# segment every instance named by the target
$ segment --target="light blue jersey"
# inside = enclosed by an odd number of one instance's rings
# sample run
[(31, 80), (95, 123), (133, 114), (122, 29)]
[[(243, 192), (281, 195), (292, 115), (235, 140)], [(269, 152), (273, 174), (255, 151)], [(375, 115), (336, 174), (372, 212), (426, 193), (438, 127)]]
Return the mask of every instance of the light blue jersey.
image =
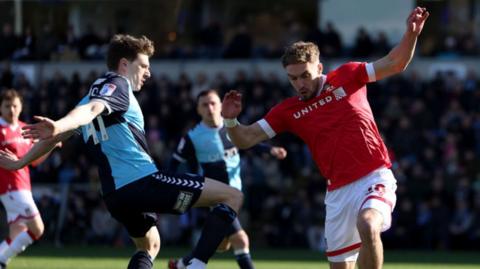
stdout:
[[(199, 165), (201, 174), (205, 176), (225, 183), (240, 190), (242, 186), (240, 175), (240, 157), (237, 149), (230, 140), (224, 127), (218, 128), (211, 128), (201, 122), (188, 132), (188, 133), (180, 142), (174, 155), (174, 159), (180, 162), (189, 162), (194, 165)], [(175, 170), (175, 167), (170, 168)]]
[(80, 101), (79, 105), (85, 104), (92, 100), (96, 100), (105, 104), (107, 110), (90, 123), (81, 127), (84, 142), (88, 145), (89, 149), (99, 168), (99, 173), (101, 181), (103, 194), (107, 194), (121, 187), (158, 171), (156, 166), (148, 151), (145, 135), (143, 114), (129, 82), (126, 78), (110, 71), (95, 81), (92, 85), (88, 94)]

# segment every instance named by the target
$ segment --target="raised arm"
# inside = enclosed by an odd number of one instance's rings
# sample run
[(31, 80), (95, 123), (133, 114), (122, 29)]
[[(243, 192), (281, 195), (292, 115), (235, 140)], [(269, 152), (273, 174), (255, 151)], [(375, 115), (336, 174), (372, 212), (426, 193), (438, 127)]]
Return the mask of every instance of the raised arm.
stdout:
[(416, 7), (409, 16), (406, 23), (407, 28), (401, 41), (384, 57), (374, 62), (373, 65), (375, 71), (376, 81), (401, 72), (406, 68), (413, 57), (418, 36), (419, 36), (423, 29), (425, 21), (428, 19), (429, 13), (426, 8)]
[(224, 118), (225, 125), (227, 129), (228, 134), (234, 145), (241, 149), (246, 149), (251, 147), (269, 138), (267, 134), (263, 130), (258, 123), (256, 123), (249, 125), (243, 125), (238, 122), (236, 118), (240, 113), (242, 109), (241, 100), (241, 95), (238, 91), (232, 90), (227, 93), (224, 97), (222, 104), (222, 115)]
[(38, 123), (27, 125), (23, 128), (24, 132), (23, 135), (25, 138), (40, 139), (42, 140), (54, 137), (62, 133), (74, 130), (81, 126), (89, 123), (96, 117), (104, 111), (106, 107), (104, 103), (93, 100), (92, 99), (90, 102), (84, 105), (79, 105), (72, 110), (64, 117), (56, 121), (50, 119), (45, 117), (36, 116), (35, 119), (38, 120)]

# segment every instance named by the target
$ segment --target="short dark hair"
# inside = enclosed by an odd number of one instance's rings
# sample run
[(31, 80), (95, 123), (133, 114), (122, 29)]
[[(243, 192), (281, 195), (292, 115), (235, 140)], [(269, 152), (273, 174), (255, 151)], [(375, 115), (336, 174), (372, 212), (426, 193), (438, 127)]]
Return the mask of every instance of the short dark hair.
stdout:
[(317, 45), (311, 42), (298, 41), (287, 47), (286, 48), (284, 53), (281, 59), (283, 67), (285, 67), (291, 64), (295, 64), (302, 63), (312, 62), (315, 60), (319, 60), (320, 54), (319, 49)]
[(198, 104), (200, 98), (205, 96), (211, 93), (213, 93), (220, 97), (219, 92), (215, 89), (207, 89), (202, 91), (197, 95), (196, 102)]
[(0, 104), (2, 104), (4, 100), (5, 101), (12, 101), (16, 98), (18, 98), (22, 104), (23, 102), (23, 98), (21, 94), (17, 91), (14, 89), (9, 89), (1, 91), (0, 96)]
[(107, 66), (109, 70), (113, 71), (117, 70), (119, 62), (121, 58), (125, 58), (130, 61), (134, 61), (139, 53), (145, 54), (149, 56), (149, 57), (153, 55), (154, 51), (154, 46), (153, 42), (144, 36), (137, 38), (130, 35), (118, 34), (113, 36), (109, 44), (107, 56)]

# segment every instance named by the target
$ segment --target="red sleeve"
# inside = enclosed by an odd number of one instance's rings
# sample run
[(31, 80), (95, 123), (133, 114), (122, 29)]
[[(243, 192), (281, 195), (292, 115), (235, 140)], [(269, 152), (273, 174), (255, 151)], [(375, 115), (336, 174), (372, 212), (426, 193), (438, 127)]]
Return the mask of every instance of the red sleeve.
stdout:
[(282, 108), (282, 104), (277, 104), (279, 105), (274, 106), (266, 115), (264, 118), (270, 126), (271, 129), (277, 134), (285, 131), (287, 127), (286, 120), (284, 116), (284, 111)]
[(329, 79), (333, 85), (343, 86), (347, 92), (352, 93), (358, 90), (366, 85), (367, 83), (375, 80), (373, 70), (371, 73), (370, 78), (367, 69), (367, 63), (363, 62), (350, 62), (340, 66), (329, 74)]
[(364, 62), (350, 62), (341, 66), (337, 69), (339, 73), (352, 79), (360, 83), (365, 84), (369, 82), (369, 77), (367, 73), (366, 67), (366, 63)]

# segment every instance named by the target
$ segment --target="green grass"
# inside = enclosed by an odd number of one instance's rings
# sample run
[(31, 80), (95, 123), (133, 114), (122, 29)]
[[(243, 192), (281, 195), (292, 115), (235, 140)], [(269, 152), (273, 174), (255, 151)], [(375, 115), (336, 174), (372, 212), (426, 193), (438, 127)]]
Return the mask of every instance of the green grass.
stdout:
[[(61, 249), (52, 247), (35, 245), (31, 247), (24, 253), (12, 260), (8, 268), (13, 269), (110, 269), (125, 268), (133, 249), (128, 249), (108, 247), (91, 247), (87, 246), (66, 247)], [(455, 269), (480, 268), (480, 252), (436, 252), (414, 251), (387, 251), (384, 269), (427, 269), (431, 268), (440, 269)], [(327, 269), (328, 265), (323, 254), (306, 250), (284, 250), (263, 249), (252, 252), (257, 269)], [(209, 264), (208, 269), (221, 269), (238, 268), (231, 254), (225, 253), (216, 255)], [(166, 260), (170, 257), (177, 257), (186, 253), (187, 249), (182, 249), (166, 247), (161, 252), (155, 263), (155, 269), (166, 268)]]

